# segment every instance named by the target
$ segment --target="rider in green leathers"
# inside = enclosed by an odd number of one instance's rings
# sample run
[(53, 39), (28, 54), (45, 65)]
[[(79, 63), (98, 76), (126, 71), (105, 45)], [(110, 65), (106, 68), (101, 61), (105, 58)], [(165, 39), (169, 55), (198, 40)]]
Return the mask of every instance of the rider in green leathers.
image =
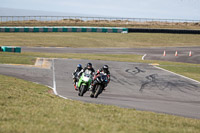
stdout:
[(92, 63), (88, 63), (84, 69), (82, 69), (78, 74), (79, 79), (80, 78), (82, 74), (82, 73), (86, 73), (93, 76), (95, 72), (94, 68), (92, 67)]

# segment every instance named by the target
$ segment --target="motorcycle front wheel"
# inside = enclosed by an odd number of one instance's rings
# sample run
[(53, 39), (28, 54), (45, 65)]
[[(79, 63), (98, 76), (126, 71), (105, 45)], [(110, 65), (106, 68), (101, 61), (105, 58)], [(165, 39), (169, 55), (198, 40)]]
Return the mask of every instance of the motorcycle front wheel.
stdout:
[(80, 95), (78, 96), (83, 96), (84, 94), (87, 90), (87, 86), (85, 85), (81, 85), (80, 91)]
[(100, 93), (101, 95), (102, 91), (102, 86), (101, 85), (97, 85), (96, 88), (95, 95), (94, 93), (94, 98), (97, 98)]

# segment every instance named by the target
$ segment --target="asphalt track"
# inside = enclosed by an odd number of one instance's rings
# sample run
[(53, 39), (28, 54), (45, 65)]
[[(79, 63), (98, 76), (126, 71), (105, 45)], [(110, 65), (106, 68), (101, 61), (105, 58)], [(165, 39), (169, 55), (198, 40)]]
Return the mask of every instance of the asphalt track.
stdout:
[[(25, 66), (6, 65), (0, 64), (0, 74), (11, 76), (42, 84), (47, 86), (54, 87), (53, 80), (55, 80), (56, 85), (56, 91), (60, 96), (75, 100), (78, 100), (91, 103), (105, 104), (110, 105), (114, 105), (127, 108), (133, 108), (139, 110), (150, 111), (175, 115), (193, 118), (200, 119), (200, 83), (177, 75), (160, 69), (150, 65), (142, 63), (120, 62), (112, 61), (90, 60), (64, 59), (54, 59), (54, 62), (50, 68), (44, 68)], [(77, 64), (85, 65), (86, 63), (91, 62), (96, 70), (102, 66), (102, 65), (107, 64), (110, 66), (111, 76), (111, 81), (106, 90), (97, 99), (89, 98), (89, 91), (83, 97), (79, 97), (77, 91), (75, 91), (72, 82), (72, 73), (76, 67)], [(130, 53), (133, 53), (144, 54), (141, 49), (135, 49), (134, 51), (129, 49), (125, 49), (126, 51), (130, 50)], [(117, 50), (109, 49), (111, 53), (128, 52)], [(97, 53), (104, 53), (109, 52), (102, 49), (101, 48), (102, 52), (96, 51), (96, 52), (90, 49), (88, 50)], [(33, 49), (39, 49), (37, 48), (24, 48), (21, 50), (28, 51), (24, 49), (28, 49), (33, 52)], [(41, 52), (45, 52), (41, 50), (48, 50), (53, 48), (39, 48)], [(73, 49), (76, 51), (80, 50), (81, 53), (85, 50), (81, 49)], [(72, 52), (73, 48), (65, 48)], [(62, 49), (63, 50), (58, 50), (59, 54), (61, 51), (65, 52), (67, 51)], [(196, 56), (199, 56), (197, 49)], [(55, 79), (53, 77), (53, 73), (55, 73)]]
[[(200, 64), (200, 47), (172, 47), (148, 48), (71, 48), (67, 47), (63, 48), (47, 47), (22, 47), (22, 51), (27, 52), (36, 52), (55, 53), (82, 53), (101, 54), (131, 54), (142, 55), (146, 54), (145, 59), (146, 60), (162, 60), (167, 61), (182, 62), (189, 63)], [(175, 56), (175, 53), (177, 50), (178, 56)], [(189, 56), (189, 53), (191, 50), (192, 56)], [(164, 51), (166, 52), (166, 56), (163, 56)]]

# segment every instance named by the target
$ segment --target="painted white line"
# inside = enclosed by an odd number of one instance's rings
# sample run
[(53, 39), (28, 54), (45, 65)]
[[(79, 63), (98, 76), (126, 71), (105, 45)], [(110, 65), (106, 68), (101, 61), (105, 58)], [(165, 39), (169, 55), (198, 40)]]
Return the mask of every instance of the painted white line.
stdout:
[(55, 95), (56, 95), (62, 98), (67, 99), (69, 98), (62, 96), (58, 94), (56, 89), (56, 85), (55, 72), (54, 59), (52, 59), (52, 63), (53, 75), (53, 88), (52, 88)]
[(196, 84), (200, 84), (200, 82), (196, 80), (190, 78), (176, 73), (170, 71), (156, 66), (154, 66), (155, 68), (168, 72), (176, 75), (184, 78), (192, 81), (198, 83)]
[[(70, 99), (69, 99), (66, 97), (60, 95), (56, 95), (64, 99), (65, 99), (72, 100)], [(55, 90), (50, 86), (46, 86), (49, 88), (53, 90)], [(55, 93), (54, 92), (54, 94), (55, 94)]]
[(55, 95), (59, 95), (58, 94), (56, 90), (56, 83), (55, 76), (55, 72), (54, 59), (52, 59), (52, 63), (53, 75), (53, 91)]
[(59, 95), (58, 96), (64, 99), (73, 100), (66, 97)]
[(145, 58), (147, 54), (145, 54), (142, 58), (143, 61), (144, 59)]

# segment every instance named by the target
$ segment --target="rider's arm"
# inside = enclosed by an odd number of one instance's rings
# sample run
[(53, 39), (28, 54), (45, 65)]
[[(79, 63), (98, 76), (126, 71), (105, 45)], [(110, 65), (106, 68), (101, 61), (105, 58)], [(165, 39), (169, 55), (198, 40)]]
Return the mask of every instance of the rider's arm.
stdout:
[(107, 74), (108, 80), (108, 84), (110, 81), (110, 72), (108, 70)]
[(76, 69), (72, 74), (73, 77), (73, 79), (76, 73)]
[(97, 75), (103, 70), (101, 69), (102, 68), (98, 69), (96, 75)]
[(78, 74), (78, 76), (82, 76), (81, 75), (85, 70), (86, 69), (82, 69)]
[(96, 75), (100, 73), (99, 69), (98, 71), (97, 69)]
[(110, 81), (110, 74), (107, 75), (108, 79), (108, 84)]
[(93, 77), (93, 81), (94, 80), (96, 79), (96, 75), (98, 74), (96, 74), (94, 69), (92, 69), (92, 73), (91, 73)]

